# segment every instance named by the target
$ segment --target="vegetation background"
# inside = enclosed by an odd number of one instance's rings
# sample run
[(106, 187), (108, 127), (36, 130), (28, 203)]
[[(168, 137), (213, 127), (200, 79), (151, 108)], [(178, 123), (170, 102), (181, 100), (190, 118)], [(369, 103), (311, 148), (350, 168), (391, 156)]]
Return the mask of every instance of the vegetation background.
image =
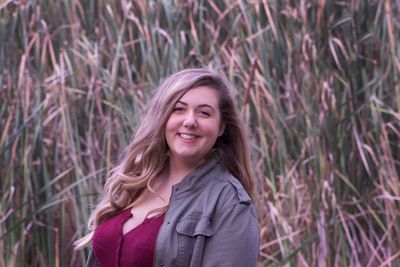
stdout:
[(262, 206), (262, 239), (259, 266), (400, 266), (400, 2), (395, 0), (202, 0), (198, 1), (56, 0), (2, 0), (0, 7), (0, 266), (80, 266), (84, 264), (87, 251), (73, 252), (71, 243), (85, 233), (88, 216), (107, 173), (129, 141), (153, 89), (169, 74), (186, 67), (211, 66), (224, 72), (237, 87), (237, 99), (244, 117), (253, 132), (252, 143)]

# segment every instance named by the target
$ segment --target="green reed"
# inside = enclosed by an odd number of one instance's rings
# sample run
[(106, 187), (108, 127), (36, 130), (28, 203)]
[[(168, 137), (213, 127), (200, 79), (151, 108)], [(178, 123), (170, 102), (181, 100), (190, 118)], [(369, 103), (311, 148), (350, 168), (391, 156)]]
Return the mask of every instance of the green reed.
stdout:
[(399, 4), (395, 1), (293, 1), (285, 0), (233, 1), (95, 1), (27, 0), (23, 1), (3, 1), (0, 10), (0, 266), (79, 266), (84, 264), (86, 251), (73, 253), (72, 242), (85, 233), (87, 220), (107, 173), (118, 160), (120, 152), (128, 144), (153, 89), (168, 75), (184, 67), (211, 66), (224, 72), (237, 87), (237, 99), (244, 117), (251, 129), (255, 168), (259, 177), (258, 185), (262, 205), (260, 266), (398, 266), (400, 262), (400, 175), (400, 95)]

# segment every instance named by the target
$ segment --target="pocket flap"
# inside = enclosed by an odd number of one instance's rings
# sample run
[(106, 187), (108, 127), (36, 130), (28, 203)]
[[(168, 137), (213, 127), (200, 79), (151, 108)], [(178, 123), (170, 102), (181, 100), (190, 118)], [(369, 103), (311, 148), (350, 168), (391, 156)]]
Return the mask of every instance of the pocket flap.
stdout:
[(208, 237), (212, 236), (212, 230), (210, 222), (208, 217), (201, 217), (203, 218), (196, 219), (190, 218), (192, 219), (185, 219), (178, 223), (176, 227), (177, 232), (184, 235), (193, 237), (199, 235), (203, 235)]

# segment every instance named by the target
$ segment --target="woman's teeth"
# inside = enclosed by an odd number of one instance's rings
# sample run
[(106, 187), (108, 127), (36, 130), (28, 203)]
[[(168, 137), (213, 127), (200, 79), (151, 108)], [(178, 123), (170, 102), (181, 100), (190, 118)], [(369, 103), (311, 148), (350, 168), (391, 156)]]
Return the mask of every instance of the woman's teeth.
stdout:
[(197, 137), (196, 135), (182, 133), (180, 134), (179, 135), (179, 136), (185, 139), (193, 139)]

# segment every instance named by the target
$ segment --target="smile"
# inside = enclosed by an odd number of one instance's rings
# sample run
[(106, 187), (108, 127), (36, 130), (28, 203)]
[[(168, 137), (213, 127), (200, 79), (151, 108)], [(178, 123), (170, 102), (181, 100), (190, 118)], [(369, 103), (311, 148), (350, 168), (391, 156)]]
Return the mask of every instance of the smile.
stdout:
[(183, 133), (181, 133), (177, 134), (184, 139), (191, 140), (199, 137), (198, 135)]

